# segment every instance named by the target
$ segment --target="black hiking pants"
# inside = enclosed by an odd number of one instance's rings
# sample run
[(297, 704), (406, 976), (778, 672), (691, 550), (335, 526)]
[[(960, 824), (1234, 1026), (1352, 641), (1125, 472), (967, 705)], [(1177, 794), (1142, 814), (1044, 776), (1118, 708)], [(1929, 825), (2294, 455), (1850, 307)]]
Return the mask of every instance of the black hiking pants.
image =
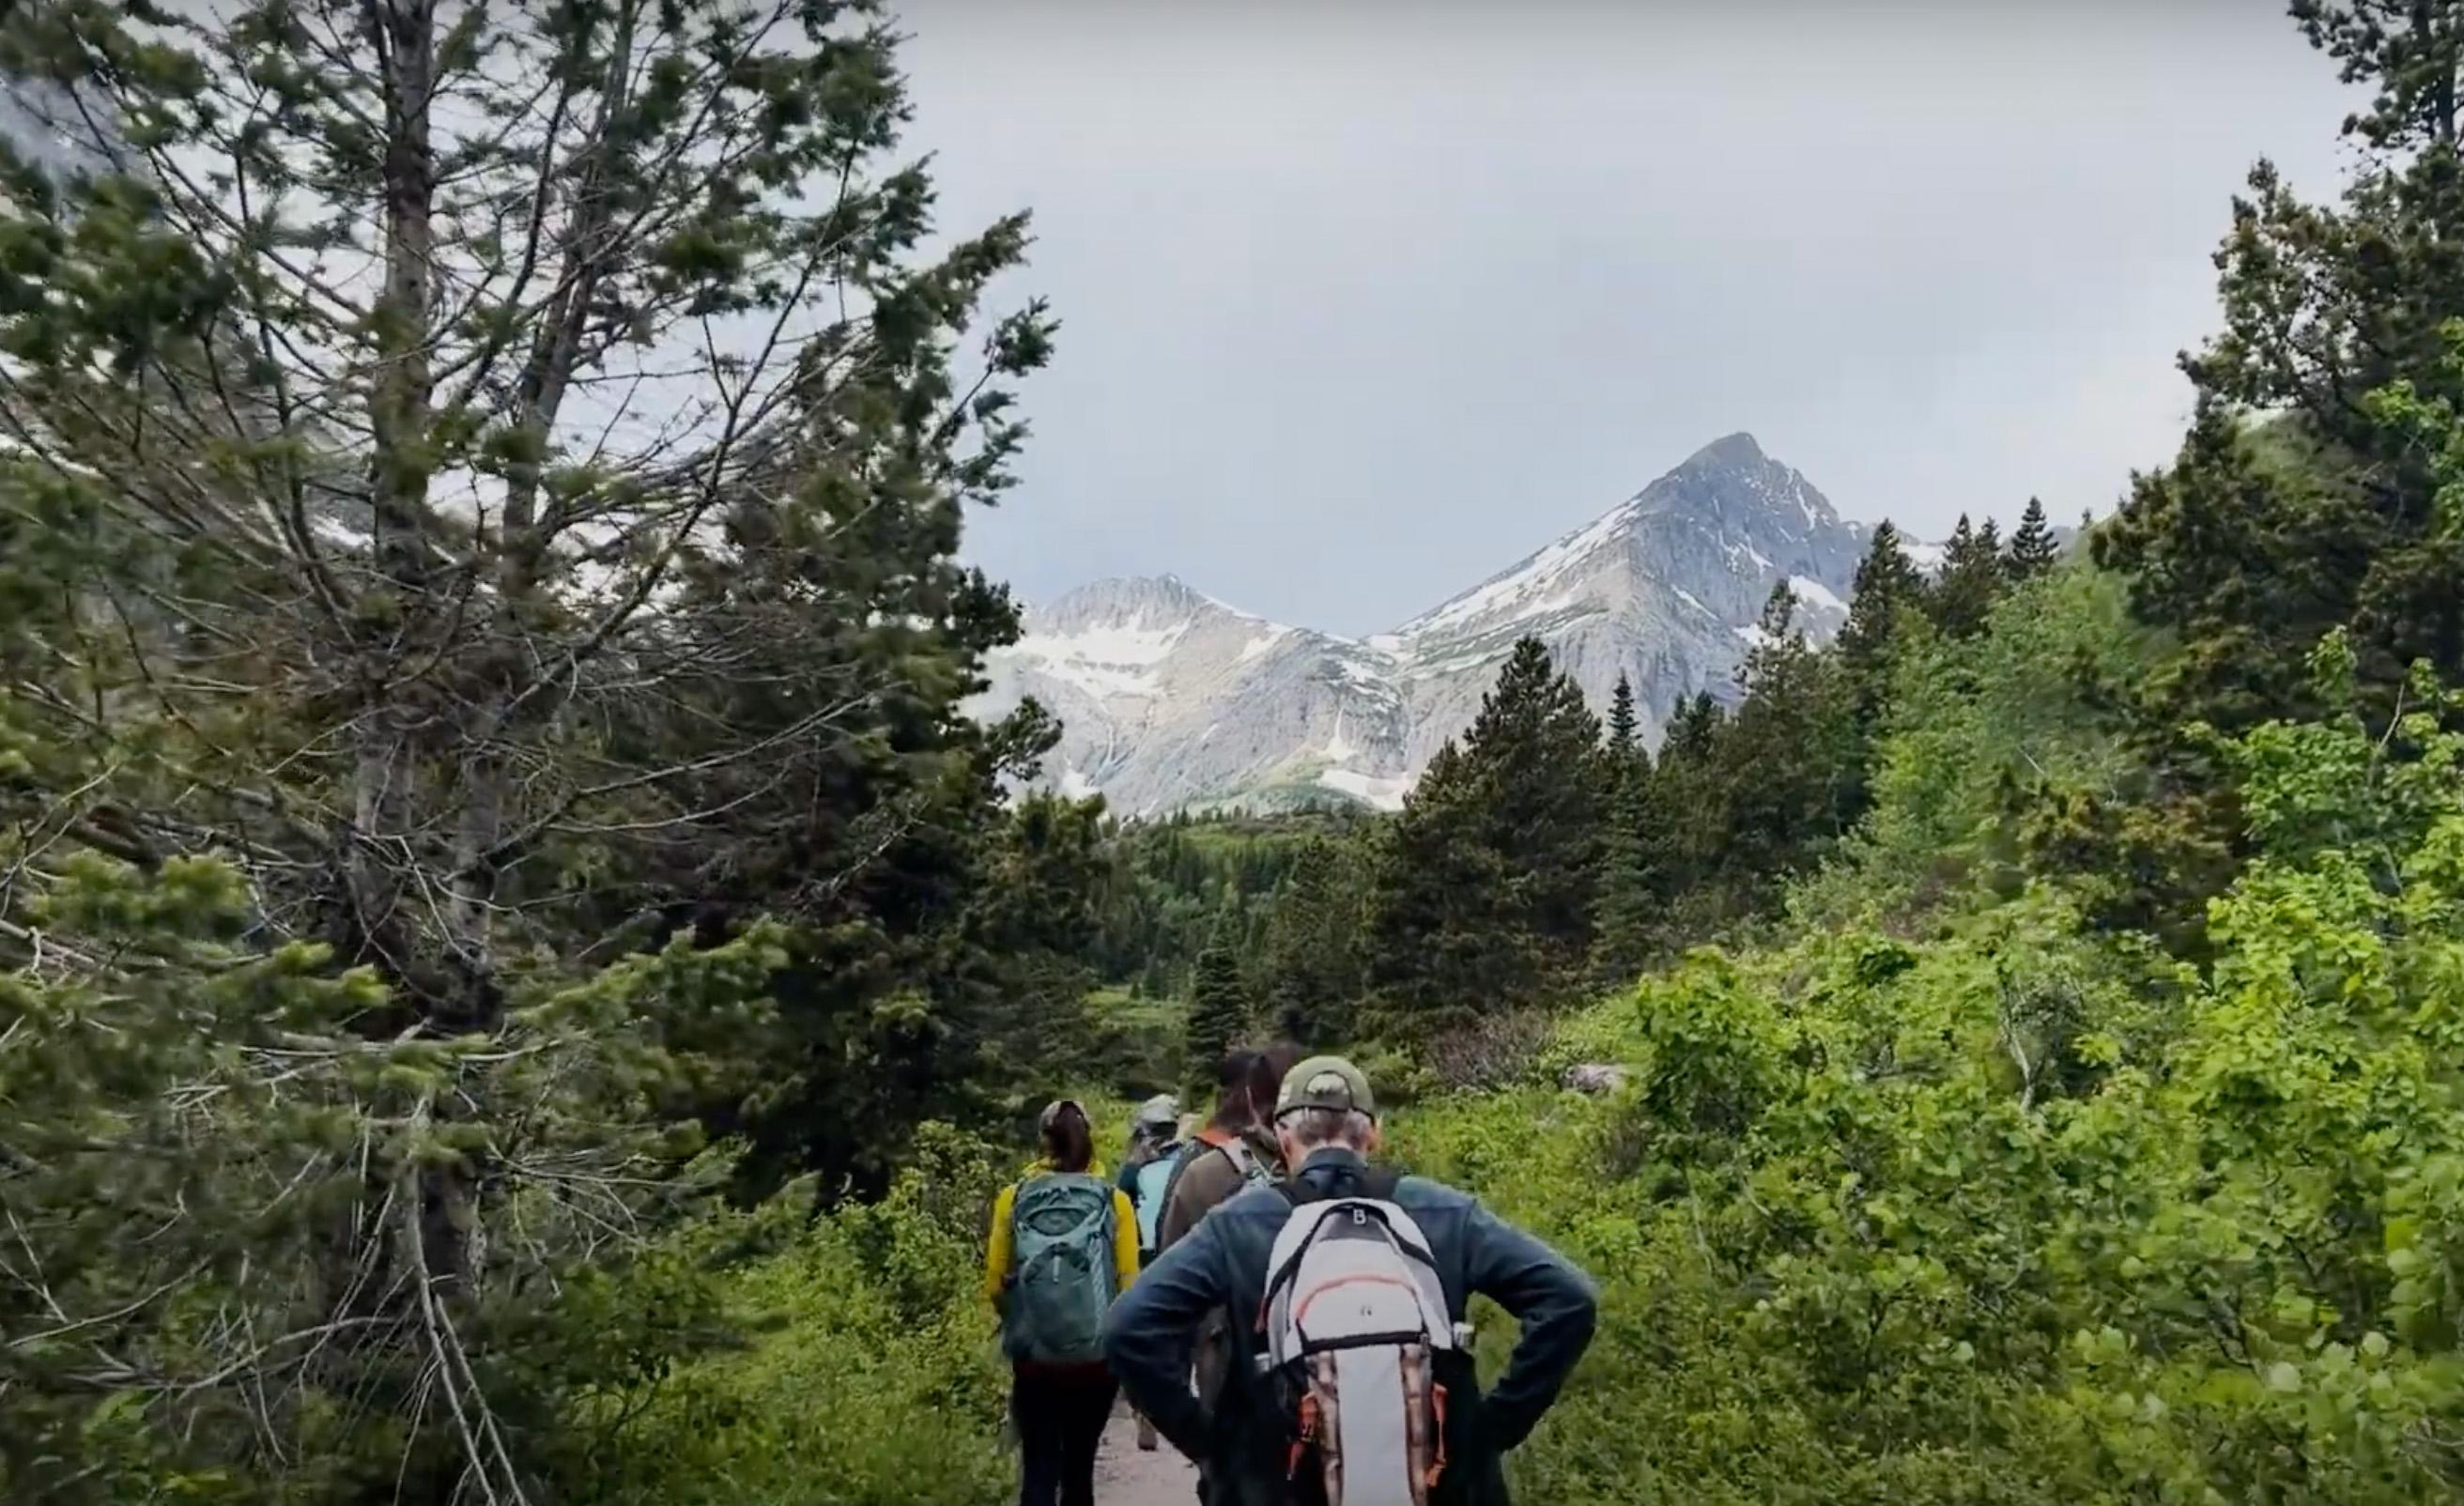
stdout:
[(1021, 1366), (1015, 1369), (1011, 1406), (1020, 1439), (1022, 1461), (1021, 1506), (1093, 1506), (1093, 1476), (1097, 1451), (1117, 1394), (1117, 1382), (1103, 1368), (1061, 1370)]

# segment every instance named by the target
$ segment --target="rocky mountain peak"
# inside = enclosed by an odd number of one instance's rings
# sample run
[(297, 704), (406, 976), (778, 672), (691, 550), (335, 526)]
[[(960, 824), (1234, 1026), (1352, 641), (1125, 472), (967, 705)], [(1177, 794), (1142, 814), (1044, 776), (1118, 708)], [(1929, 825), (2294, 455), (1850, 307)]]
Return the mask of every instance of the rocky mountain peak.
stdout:
[(1215, 612), (1242, 616), (1194, 589), (1172, 574), (1158, 576), (1117, 578), (1097, 580), (1072, 590), (1031, 614), (1038, 628), (1067, 631), (1103, 623), (1160, 630), (1185, 624)]
[(1757, 467), (1766, 463), (1768, 458), (1751, 433), (1739, 431), (1715, 440), (1704, 446), (1680, 466), (1679, 469), (1704, 467), (1741, 469)]
[(1066, 736), (1049, 776), (1069, 793), (1103, 792), (1126, 815), (1230, 803), (1257, 808), (1338, 797), (1393, 809), (1439, 747), (1467, 727), (1516, 640), (1535, 635), (1600, 708), (1621, 675), (1635, 687), (1646, 738), (1653, 741), (1679, 702), (1705, 689), (1727, 700), (1773, 585), (1787, 580), (1803, 604), (1798, 621), (1818, 639), (1842, 622), (1866, 531), (1845, 522), (1807, 479), (1741, 431), (1706, 445), (1626, 501), (1479, 584), (1365, 644), (1265, 622), (1216, 601), (1172, 576), (1097, 581), (1027, 615), (1025, 638), (993, 656), (990, 713), (1033, 694), (1063, 718)]

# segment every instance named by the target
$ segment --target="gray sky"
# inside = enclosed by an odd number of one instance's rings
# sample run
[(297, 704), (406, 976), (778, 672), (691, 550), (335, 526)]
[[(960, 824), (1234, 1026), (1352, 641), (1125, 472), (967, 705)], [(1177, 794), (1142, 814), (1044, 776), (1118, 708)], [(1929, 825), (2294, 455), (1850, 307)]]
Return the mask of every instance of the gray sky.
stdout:
[(2172, 355), (2213, 326), (2212, 253), (2250, 163), (2269, 155), (2309, 192), (2333, 190), (2345, 94), (2269, 0), (1881, 4), (1321, 1), (908, 0), (917, 144), (936, 150), (946, 222), (957, 229), (1017, 206), (1036, 211), (1034, 265), (1000, 291), (1049, 294), (1064, 323), (1057, 361), (1024, 394), (1037, 431), (1011, 500), (973, 523), (969, 554), (1037, 600), (1103, 575), (1165, 572), (1267, 617), (1357, 634), (1390, 627), (1613, 505), (1711, 438), (1748, 428), (1856, 518), (1890, 517), (1935, 537), (1964, 510), (2013, 518), (2033, 491), (2062, 518), (2111, 507), (2131, 470), (2168, 456), (2189, 407)]

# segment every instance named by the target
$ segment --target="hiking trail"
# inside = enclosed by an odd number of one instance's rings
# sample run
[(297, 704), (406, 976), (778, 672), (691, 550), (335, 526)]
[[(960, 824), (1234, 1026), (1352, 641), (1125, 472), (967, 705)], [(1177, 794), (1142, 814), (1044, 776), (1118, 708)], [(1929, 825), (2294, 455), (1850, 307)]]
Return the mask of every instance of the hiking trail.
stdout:
[(1117, 1406), (1106, 1431), (1097, 1460), (1095, 1495), (1099, 1506), (1195, 1506), (1197, 1484), (1196, 1471), (1169, 1443), (1161, 1443), (1155, 1452), (1141, 1452), (1136, 1446), (1137, 1424), (1126, 1406)]

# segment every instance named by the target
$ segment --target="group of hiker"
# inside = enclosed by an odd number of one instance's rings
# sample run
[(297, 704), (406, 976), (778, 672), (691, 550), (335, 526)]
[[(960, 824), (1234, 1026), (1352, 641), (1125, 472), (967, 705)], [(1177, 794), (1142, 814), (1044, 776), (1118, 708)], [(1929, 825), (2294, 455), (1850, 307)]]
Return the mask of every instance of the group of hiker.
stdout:
[[(1370, 1083), (1350, 1061), (1280, 1048), (1232, 1051), (1218, 1069), (1216, 1107), (1202, 1124), (1162, 1094), (1136, 1109), (1121, 1171), (1109, 1179), (1098, 1165), (1086, 1109), (1065, 1099), (1043, 1110), (1040, 1160), (995, 1202), (984, 1277), (1013, 1369), (1012, 1412), (1022, 1447), (1022, 1506), (1092, 1506), (1096, 1451), (1116, 1399), (1123, 1392), (1139, 1418), (1142, 1449), (1162, 1439), (1197, 1463), (1202, 1506), (1506, 1506), (1501, 1458), (1530, 1432), (1590, 1341), (1595, 1302), (1589, 1278), (1543, 1242), (1501, 1221), (1466, 1192), (1375, 1165), (1381, 1126)], [(1505, 1375), (1484, 1395), (1475, 1373), (1465, 1307), (1473, 1294), (1490, 1297), (1521, 1328)]]

